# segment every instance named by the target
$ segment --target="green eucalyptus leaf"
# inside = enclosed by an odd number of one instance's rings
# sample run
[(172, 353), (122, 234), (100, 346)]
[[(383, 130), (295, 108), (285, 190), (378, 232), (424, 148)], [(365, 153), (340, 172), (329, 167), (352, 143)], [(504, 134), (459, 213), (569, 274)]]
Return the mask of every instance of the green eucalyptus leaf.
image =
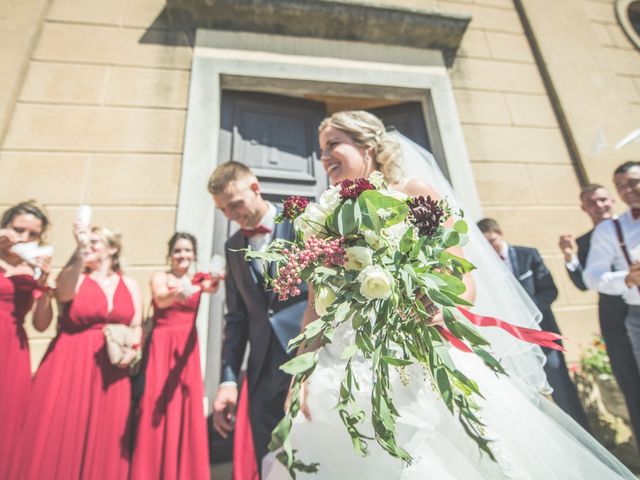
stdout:
[(457, 233), (462, 234), (466, 234), (468, 231), (468, 226), (466, 221), (461, 219), (459, 219), (454, 223), (453, 228)]
[(295, 357), (279, 367), (281, 370), (290, 375), (306, 374), (314, 369), (318, 359), (318, 352), (307, 352)]

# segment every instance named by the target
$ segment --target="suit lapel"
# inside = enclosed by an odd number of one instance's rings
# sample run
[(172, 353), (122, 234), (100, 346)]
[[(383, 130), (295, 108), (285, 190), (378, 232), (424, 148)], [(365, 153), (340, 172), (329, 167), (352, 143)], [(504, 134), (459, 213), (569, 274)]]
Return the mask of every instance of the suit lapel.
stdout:
[[(263, 288), (260, 284), (256, 274), (253, 269), (250, 262), (244, 258), (244, 252), (237, 252), (237, 257), (239, 264), (239, 270), (241, 275), (242, 283), (247, 288), (254, 291), (252, 297), (260, 298), (266, 301)], [(230, 243), (230, 249), (239, 250), (247, 248), (248, 242), (246, 238), (239, 232), (231, 238), (234, 240)]]

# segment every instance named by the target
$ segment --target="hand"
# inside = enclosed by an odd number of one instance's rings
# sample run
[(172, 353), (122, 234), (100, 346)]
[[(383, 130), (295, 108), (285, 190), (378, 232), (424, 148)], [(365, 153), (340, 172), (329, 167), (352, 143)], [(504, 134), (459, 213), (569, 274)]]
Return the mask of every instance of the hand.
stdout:
[(211, 278), (205, 278), (200, 284), (201, 289), (205, 293), (211, 293), (209, 294), (215, 293), (219, 290), (220, 282), (224, 279), (224, 275), (216, 275), (212, 274)]
[(630, 287), (636, 286), (636, 287), (640, 286), (640, 263), (636, 262), (630, 266), (628, 274), (625, 279), (625, 283)]
[(564, 256), (566, 262), (570, 262), (575, 254), (576, 250), (576, 245), (573, 236), (568, 234), (566, 235), (562, 235), (560, 236), (558, 245), (562, 252)]
[(215, 430), (220, 434), (222, 438), (226, 439), (234, 427), (234, 422), (235, 410), (237, 405), (238, 395), (238, 388), (234, 385), (224, 385), (219, 387), (213, 403), (213, 420)]
[(19, 242), (19, 238), (15, 231), (6, 227), (5, 229), (0, 229), (0, 249), (5, 249), (10, 247)]
[(34, 270), (39, 269), (41, 273), (37, 279), (37, 283), (41, 286), (45, 286), (49, 277), (51, 269), (51, 262), (52, 260), (50, 256), (40, 256), (35, 258), (33, 262), (34, 266)]
[(76, 221), (74, 224), (73, 232), (76, 242), (78, 246), (81, 250), (85, 250), (89, 247), (90, 243), (90, 227), (82, 222)]
[[(301, 382), (299, 395), (300, 401), (300, 410), (307, 419), (311, 421), (311, 417), (307, 402), (308, 394), (308, 386), (307, 384), (308, 380)], [(291, 393), (292, 391), (290, 386), (285, 402), (285, 412), (289, 412), (291, 404)]]
[(426, 311), (431, 317), (427, 322), (427, 325), (431, 326), (444, 325), (444, 318), (442, 313), (438, 307), (433, 303), (429, 297), (424, 294), (418, 293), (418, 298), (424, 306)]

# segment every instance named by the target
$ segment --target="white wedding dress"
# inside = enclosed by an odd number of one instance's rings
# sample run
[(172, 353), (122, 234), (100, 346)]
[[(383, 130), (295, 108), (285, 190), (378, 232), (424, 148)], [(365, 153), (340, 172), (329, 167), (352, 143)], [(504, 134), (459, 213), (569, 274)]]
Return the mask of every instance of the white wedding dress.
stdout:
[[(457, 366), (463, 373), (477, 382), (485, 399), (477, 400), (481, 408), (480, 417), (487, 426), (486, 433), (497, 463), (481, 452), (474, 441), (467, 436), (458, 421), (437, 396), (421, 368), (409, 368), (409, 382), (406, 386), (396, 371), (393, 375), (393, 397), (400, 414), (397, 424), (397, 436), (400, 445), (413, 456), (412, 465), (404, 465), (384, 451), (374, 440), (368, 442), (369, 454), (365, 457), (358, 456), (352, 448), (351, 439), (334, 408), (338, 400), (338, 389), (345, 365), (340, 356), (344, 347), (353, 342), (351, 327), (345, 324), (336, 331), (333, 342), (321, 351), (318, 365), (308, 383), (308, 406), (311, 417), (310, 421), (300, 413), (294, 421), (290, 439), (298, 459), (306, 463), (319, 462), (319, 471), (315, 474), (297, 474), (300, 479), (433, 480), (496, 480), (500, 479), (563, 480), (597, 480), (636, 479), (633, 475), (555, 405), (541, 396), (534, 403), (505, 377), (495, 376), (475, 355), (451, 349), (451, 354)], [(352, 365), (362, 387), (355, 397), (370, 415), (371, 372), (369, 362), (353, 358)], [(291, 478), (285, 468), (270, 454), (263, 463), (264, 478), (268, 480), (283, 480)], [(373, 436), (370, 424), (362, 432)]]
[[(335, 408), (346, 362), (340, 358), (345, 347), (354, 343), (352, 327), (347, 322), (337, 327), (332, 343), (320, 350), (318, 365), (308, 381), (307, 403), (311, 419), (306, 419), (301, 413), (295, 418), (291, 432), (291, 442), (297, 458), (306, 463), (319, 462), (319, 471), (314, 474), (297, 473), (298, 478), (324, 480), (395, 480), (475, 480), (523, 479), (540, 480), (596, 480), (637, 479), (629, 471), (568, 416), (541, 394), (550, 392), (543, 369), (545, 357), (539, 347), (516, 339), (497, 328), (482, 328), (481, 332), (491, 343), (491, 351), (511, 375), (497, 375), (490, 371), (476, 355), (451, 348), (450, 353), (458, 369), (477, 382), (483, 397), (475, 399), (480, 407), (479, 417), (486, 426), (485, 436), (492, 440), (490, 447), (497, 461), (490, 459), (465, 432), (457, 419), (433, 390), (429, 373), (418, 366), (407, 367), (408, 379), (392, 369), (392, 392), (394, 403), (400, 414), (396, 431), (398, 442), (414, 459), (409, 466), (392, 457), (373, 440), (368, 441), (369, 454), (363, 457), (354, 452), (349, 436)], [(465, 256), (478, 268), (473, 272), (477, 293), (474, 312), (494, 316), (522, 327), (536, 328), (540, 318), (539, 311), (487, 243), (474, 225), (470, 223), (469, 242), (464, 248)], [(454, 193), (430, 154), (404, 137), (399, 136), (404, 151), (405, 169), (420, 178), (425, 178), (454, 207), (459, 207)], [(370, 438), (374, 436), (370, 420), (372, 379), (371, 362), (357, 356), (352, 359), (352, 367), (360, 386), (355, 398), (368, 417), (358, 429)], [(289, 480), (289, 474), (272, 453), (263, 460), (263, 477), (267, 480)]]

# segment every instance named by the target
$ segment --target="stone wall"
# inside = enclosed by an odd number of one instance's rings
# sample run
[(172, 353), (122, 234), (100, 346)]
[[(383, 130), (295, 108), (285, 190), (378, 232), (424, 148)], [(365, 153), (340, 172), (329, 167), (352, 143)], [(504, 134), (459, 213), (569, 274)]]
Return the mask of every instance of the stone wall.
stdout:
[[(166, 243), (174, 228), (191, 57), (190, 41), (185, 33), (168, 30), (157, 19), (165, 3), (160, 0), (53, 0), (46, 13), (39, 36), (28, 54), (28, 65), (0, 152), (0, 210), (21, 199), (35, 198), (46, 206), (53, 223), (49, 238), (55, 249), (55, 267), (61, 267), (73, 249), (71, 229), (77, 204), (88, 203), (94, 207), (94, 223), (119, 229), (123, 232), (125, 270), (138, 279), (146, 294), (149, 273), (162, 267), (166, 251)], [(32, 345), (36, 364), (55, 329), (53, 325), (44, 335), (32, 332)], [(0, 56), (14, 47), (9, 43), (3, 43)]]

